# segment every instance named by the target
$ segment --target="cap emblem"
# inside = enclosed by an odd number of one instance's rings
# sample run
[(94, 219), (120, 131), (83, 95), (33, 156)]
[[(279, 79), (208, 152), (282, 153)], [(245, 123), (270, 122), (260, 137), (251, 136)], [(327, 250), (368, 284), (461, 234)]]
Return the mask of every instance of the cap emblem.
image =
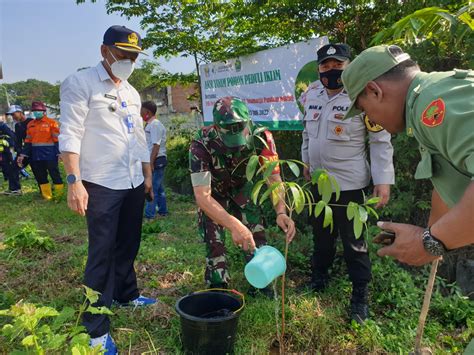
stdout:
[(331, 55), (335, 53), (336, 53), (336, 49), (335, 48), (331, 46), (332, 47), (329, 47), (326, 53), (327, 55)]
[(133, 32), (128, 35), (128, 42), (133, 45), (137, 46), (138, 44), (138, 37), (136, 33)]

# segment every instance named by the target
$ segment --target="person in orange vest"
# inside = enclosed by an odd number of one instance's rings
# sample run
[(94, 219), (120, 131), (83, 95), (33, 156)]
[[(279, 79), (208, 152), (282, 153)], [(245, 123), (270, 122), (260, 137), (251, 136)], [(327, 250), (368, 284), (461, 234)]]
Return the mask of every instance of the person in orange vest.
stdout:
[(40, 189), (41, 194), (45, 200), (51, 200), (53, 196), (51, 186), (48, 180), (48, 171), (54, 184), (56, 196), (59, 197), (63, 194), (63, 183), (58, 166), (58, 159), (59, 151), (58, 147), (59, 125), (57, 121), (46, 116), (46, 107), (44, 103), (39, 101), (32, 102), (31, 110), (35, 119), (28, 124), (27, 129), (24, 148), (18, 159), (19, 166), (22, 166), (25, 157), (29, 158), (31, 167)]

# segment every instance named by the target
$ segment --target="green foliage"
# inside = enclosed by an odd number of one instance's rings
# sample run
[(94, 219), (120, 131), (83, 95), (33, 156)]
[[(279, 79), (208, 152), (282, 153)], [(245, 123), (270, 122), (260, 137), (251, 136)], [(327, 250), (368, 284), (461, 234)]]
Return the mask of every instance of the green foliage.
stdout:
[[(29, 79), (25, 81), (21, 81), (9, 84), (2, 84), (6, 89), (8, 93), (10, 104), (17, 104), (22, 106), (26, 110), (30, 109), (32, 101), (43, 101), (48, 106), (59, 107), (59, 83), (53, 84), (44, 81), (33, 79)], [(3, 90), (0, 90), (0, 95), (2, 95)]]
[(22, 250), (35, 249), (50, 251), (54, 249), (55, 245), (54, 241), (48, 236), (41, 236), (46, 232), (38, 229), (33, 223), (29, 222), (16, 222), (20, 227), (16, 229), (12, 232), (8, 234), (3, 243), (9, 248)]
[(474, 48), (474, 23), (472, 18), (473, 6), (472, 2), (444, 1), (441, 5), (446, 8), (434, 7), (424, 8), (409, 14), (378, 33), (373, 37), (372, 44), (393, 43), (400, 45), (415, 59), (424, 71), (438, 71), (451, 70), (455, 68), (472, 68), (474, 64), (474, 59), (472, 55)]
[[(10, 307), (10, 309), (0, 310), (0, 316), (12, 317), (12, 323), (5, 324), (2, 329), (2, 335), (9, 340), (13, 347), (21, 344), (30, 353), (41, 355), (53, 352), (57, 352), (70, 351), (74, 354), (100, 354), (104, 352), (97, 347), (92, 350), (89, 346), (90, 337), (85, 331), (84, 327), (78, 325), (81, 317), (84, 312), (89, 312), (95, 314), (113, 314), (105, 307), (91, 307), (91, 303), (97, 302), (99, 294), (84, 285), (84, 292), (85, 300), (79, 309), (76, 317), (76, 313), (72, 308), (68, 307), (63, 308), (61, 312), (51, 307), (41, 306), (37, 306), (31, 303), (25, 303), (21, 301)], [(51, 318), (55, 318), (53, 322), (47, 320)], [(75, 323), (72, 321), (76, 319)]]
[(465, 36), (470, 36), (474, 30), (474, 22), (470, 13), (474, 8), (472, 3), (465, 2), (459, 10), (455, 13), (450, 13), (449, 10), (438, 7), (429, 7), (418, 10), (404, 17), (388, 28), (376, 34), (370, 44), (378, 44), (386, 42), (390, 40), (402, 40), (406, 43), (412, 43), (424, 38), (437, 37), (448, 31), (455, 45), (460, 44)]
[(148, 223), (144, 223), (142, 227), (142, 239), (155, 235), (163, 231), (158, 220), (155, 220), (155, 221)]
[(172, 74), (161, 68), (159, 63), (149, 60), (141, 60), (140, 67), (135, 69), (128, 80), (131, 85), (140, 92), (145, 89), (150, 88), (154, 88), (156, 89), (165, 87), (169, 85), (174, 85), (178, 83), (184, 84), (195, 83), (197, 80), (197, 76), (195, 73), (187, 74)]
[(165, 170), (165, 185), (180, 193), (188, 194), (192, 193), (189, 169), (189, 148), (193, 134), (192, 130), (183, 128), (181, 127), (186, 122), (181, 119), (181, 121), (171, 123), (171, 127), (168, 131), (167, 148), (167, 159), (168, 163)]

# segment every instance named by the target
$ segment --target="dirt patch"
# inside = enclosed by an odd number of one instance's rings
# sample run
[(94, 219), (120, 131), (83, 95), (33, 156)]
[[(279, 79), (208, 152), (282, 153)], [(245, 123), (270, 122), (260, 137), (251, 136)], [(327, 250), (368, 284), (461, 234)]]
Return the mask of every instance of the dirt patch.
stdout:
[(54, 240), (58, 243), (70, 244), (75, 245), (80, 245), (84, 244), (85, 241), (83, 237), (78, 236), (66, 235), (60, 235), (62, 236), (58, 236), (54, 237)]

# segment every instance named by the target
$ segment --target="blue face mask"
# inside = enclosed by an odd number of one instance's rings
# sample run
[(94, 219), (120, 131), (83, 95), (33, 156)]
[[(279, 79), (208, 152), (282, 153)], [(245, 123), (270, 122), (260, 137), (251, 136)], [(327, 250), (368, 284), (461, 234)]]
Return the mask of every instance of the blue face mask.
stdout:
[(33, 115), (35, 119), (40, 119), (44, 116), (44, 112), (42, 111), (33, 111)]

